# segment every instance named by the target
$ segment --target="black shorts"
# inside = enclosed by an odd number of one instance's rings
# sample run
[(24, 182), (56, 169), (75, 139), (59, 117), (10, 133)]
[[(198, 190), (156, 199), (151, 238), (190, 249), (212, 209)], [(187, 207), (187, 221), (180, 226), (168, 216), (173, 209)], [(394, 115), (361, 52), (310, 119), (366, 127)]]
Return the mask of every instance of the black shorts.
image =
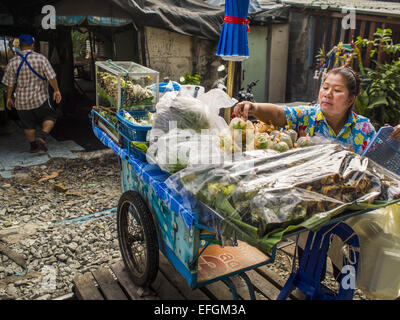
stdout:
[(30, 130), (31, 129), (36, 129), (36, 127), (41, 125), (44, 121), (49, 120), (56, 122), (57, 116), (55, 109), (50, 105), (47, 99), (41, 106), (35, 109), (29, 110), (17, 110), (18, 115), (22, 124), (22, 128)]

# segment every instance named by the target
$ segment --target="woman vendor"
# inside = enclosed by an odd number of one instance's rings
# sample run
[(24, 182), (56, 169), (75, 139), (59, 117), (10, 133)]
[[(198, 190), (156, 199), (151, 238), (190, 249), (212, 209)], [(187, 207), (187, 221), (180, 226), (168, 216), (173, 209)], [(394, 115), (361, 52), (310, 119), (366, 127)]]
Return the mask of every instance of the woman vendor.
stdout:
[[(370, 142), (376, 133), (374, 128), (369, 119), (356, 114), (352, 109), (360, 92), (360, 88), (361, 80), (357, 74), (347, 67), (331, 69), (327, 74), (319, 92), (319, 103), (313, 106), (301, 106), (293, 107), (283, 106), (267, 103), (257, 103), (246, 101), (240, 102), (235, 106), (234, 111), (238, 117), (243, 117), (246, 121), (249, 116), (253, 116), (266, 123), (271, 122), (274, 126), (282, 127), (289, 125), (301, 135), (307, 134), (311, 136), (318, 133), (328, 138), (333, 138), (346, 147), (355, 152), (361, 154), (366, 147)], [(397, 125), (392, 134), (393, 138), (400, 140), (400, 125)]]

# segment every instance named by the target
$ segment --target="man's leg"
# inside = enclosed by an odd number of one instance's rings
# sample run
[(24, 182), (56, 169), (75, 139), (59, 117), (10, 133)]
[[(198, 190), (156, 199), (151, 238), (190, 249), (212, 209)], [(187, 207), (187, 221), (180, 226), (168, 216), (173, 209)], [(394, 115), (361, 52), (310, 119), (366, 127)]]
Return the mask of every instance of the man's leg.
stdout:
[(42, 128), (41, 132), (39, 132), (38, 136), (37, 141), (40, 146), (41, 149), (45, 151), (49, 150), (48, 149), (47, 143), (47, 139), (49, 134), (53, 128), (55, 124), (56, 123), (52, 120), (44, 120), (42, 124)]
[(25, 134), (27, 139), (30, 144), (30, 150), (28, 150), (32, 153), (35, 153), (39, 151), (40, 149), (40, 147), (36, 141), (35, 136), (35, 129), (24, 129)]
[(30, 144), (30, 149), (29, 151), (33, 153), (40, 151), (40, 148), (38, 144), (35, 139), (35, 116), (32, 110), (17, 110), (17, 113), (20, 119), (27, 139)]
[(45, 120), (42, 125), (42, 131), (47, 135), (49, 134), (54, 127), (55, 123), (53, 120)]
[(24, 129), (25, 134), (28, 141), (30, 143), (34, 142), (36, 138), (35, 135), (35, 129)]

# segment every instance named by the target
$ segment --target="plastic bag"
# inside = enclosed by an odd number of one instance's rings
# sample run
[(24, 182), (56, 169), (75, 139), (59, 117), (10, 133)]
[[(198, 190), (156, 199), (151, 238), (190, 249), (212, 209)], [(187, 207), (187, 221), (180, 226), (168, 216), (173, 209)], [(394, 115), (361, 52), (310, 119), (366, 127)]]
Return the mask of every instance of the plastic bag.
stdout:
[[(360, 255), (357, 276), (357, 285), (369, 298), (376, 299), (395, 299), (400, 296), (400, 207), (397, 203), (389, 206), (363, 214), (359, 216), (353, 217), (345, 221), (355, 232), (358, 235), (360, 243)], [(345, 252), (346, 247), (339, 238), (334, 237), (329, 250), (328, 254), (333, 263), (340, 269), (342, 266), (342, 257)]]
[(156, 113), (153, 118), (152, 127), (149, 133), (150, 146), (148, 152), (148, 161), (158, 164), (160, 168), (170, 173), (174, 173), (188, 166), (201, 164), (220, 163), (224, 160), (221, 157), (222, 153), (218, 146), (219, 141), (218, 136), (221, 132), (227, 128), (227, 124), (223, 119), (219, 117), (217, 110), (210, 107), (200, 100), (189, 96), (181, 96), (176, 92), (167, 92), (160, 100), (156, 107)]
[(235, 233), (237, 238), (268, 252), (272, 249), (273, 245), (280, 241), (284, 234), (302, 226), (315, 232), (333, 217), (348, 209), (360, 210), (376, 199), (386, 202), (398, 196), (399, 181), (397, 177), (368, 159), (345, 149), (337, 144), (324, 144), (294, 149), (282, 153), (270, 152), (274, 150), (257, 150), (257, 156), (245, 154), (238, 160), (207, 166), (187, 168), (171, 176), (166, 182), (170, 188), (182, 189), (181, 184), (206, 206), (204, 212), (200, 217), (200, 223), (211, 226), (227, 236)]
[(199, 97), (199, 101), (200, 100), (207, 105), (215, 109), (215, 112), (218, 113), (220, 108), (228, 108), (232, 107), (235, 103), (235, 100), (234, 100), (227, 94), (222, 90), (220, 89), (212, 89), (205, 93), (200, 96)]
[(197, 167), (200, 165), (205, 165), (207, 166), (213, 163), (221, 163), (224, 161), (222, 153), (218, 147), (218, 137), (214, 135), (199, 134), (190, 129), (181, 130), (176, 128), (159, 137), (158, 141), (151, 145), (147, 151), (147, 156), (148, 162), (158, 164), (161, 169), (172, 174), (187, 167)]
[(176, 92), (167, 92), (160, 100), (156, 107), (156, 113), (154, 118), (153, 125), (150, 135), (150, 142), (155, 141), (160, 136), (175, 128), (182, 129), (191, 129), (198, 133), (199, 133), (203, 130), (210, 130), (215, 128), (212, 124), (211, 118), (217, 116), (210, 113), (209, 107), (198, 99), (188, 96), (178, 96)]
[[(163, 97), (166, 92), (170, 92), (175, 91), (179, 92), (181, 86), (180, 85), (180, 84), (174, 81), (168, 81), (170, 82), (165, 82), (159, 83), (159, 98)], [(146, 87), (146, 89), (151, 90), (154, 97), (156, 94), (156, 85), (155, 83), (150, 86)]]

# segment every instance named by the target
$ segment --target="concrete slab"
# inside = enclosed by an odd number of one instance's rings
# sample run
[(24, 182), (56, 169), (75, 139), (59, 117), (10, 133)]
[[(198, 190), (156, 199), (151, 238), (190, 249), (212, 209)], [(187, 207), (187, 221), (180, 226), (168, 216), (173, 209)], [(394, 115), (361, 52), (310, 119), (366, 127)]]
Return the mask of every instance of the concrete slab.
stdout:
[(13, 176), (13, 172), (16, 167), (26, 167), (44, 164), (52, 158), (66, 158), (73, 159), (78, 157), (71, 151), (84, 151), (84, 149), (73, 141), (58, 141), (49, 135), (48, 143), (49, 149), (47, 152), (41, 151), (34, 154), (28, 152), (29, 148), (29, 144), (26, 139), (23, 129), (19, 127), (15, 123), (13, 130), (2, 131), (0, 137), (0, 175), (5, 178), (10, 178)]

